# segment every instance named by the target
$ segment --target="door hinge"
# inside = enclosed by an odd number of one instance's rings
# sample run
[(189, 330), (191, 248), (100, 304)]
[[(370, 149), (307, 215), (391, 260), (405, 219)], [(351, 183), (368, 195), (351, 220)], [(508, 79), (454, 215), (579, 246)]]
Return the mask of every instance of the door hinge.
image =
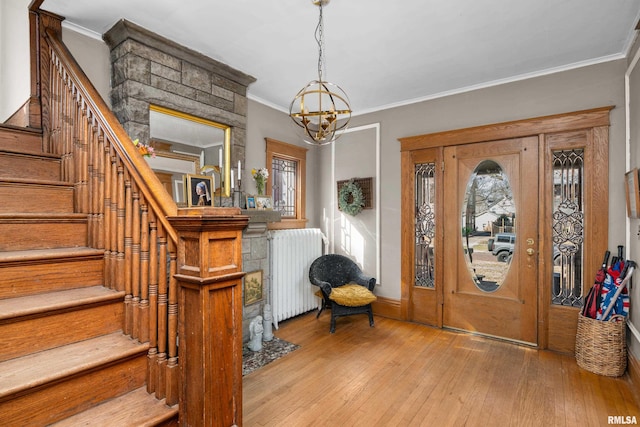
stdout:
[(445, 170), (445, 163), (443, 160), (441, 163), (441, 172), (444, 172)]

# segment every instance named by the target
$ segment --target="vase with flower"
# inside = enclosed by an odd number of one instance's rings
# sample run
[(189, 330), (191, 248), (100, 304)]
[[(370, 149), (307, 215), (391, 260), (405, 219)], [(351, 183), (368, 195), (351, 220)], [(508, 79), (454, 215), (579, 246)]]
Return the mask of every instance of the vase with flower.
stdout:
[(153, 147), (150, 146), (139, 141), (139, 139), (136, 139), (132, 141), (134, 146), (135, 146), (139, 153), (144, 157), (151, 157), (155, 158), (156, 156), (155, 152)]
[(269, 175), (269, 171), (265, 168), (261, 168), (255, 169), (255, 168), (251, 170), (252, 177), (255, 181), (257, 190), (259, 195), (264, 195), (266, 181)]

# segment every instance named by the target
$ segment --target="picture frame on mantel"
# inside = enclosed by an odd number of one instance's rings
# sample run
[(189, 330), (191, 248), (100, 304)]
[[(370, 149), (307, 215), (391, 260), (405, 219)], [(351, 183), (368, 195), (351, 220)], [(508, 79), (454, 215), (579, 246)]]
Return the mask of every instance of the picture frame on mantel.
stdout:
[(254, 210), (256, 209), (256, 205), (255, 196), (253, 195), (246, 195), (246, 209), (250, 210)]
[(266, 196), (258, 195), (256, 196), (255, 197), (255, 201), (256, 209), (261, 210), (270, 210), (273, 208), (273, 204), (272, 197), (270, 196)]
[(640, 218), (640, 180), (638, 168), (635, 168), (625, 174), (625, 187), (627, 210), (627, 215), (631, 218)]

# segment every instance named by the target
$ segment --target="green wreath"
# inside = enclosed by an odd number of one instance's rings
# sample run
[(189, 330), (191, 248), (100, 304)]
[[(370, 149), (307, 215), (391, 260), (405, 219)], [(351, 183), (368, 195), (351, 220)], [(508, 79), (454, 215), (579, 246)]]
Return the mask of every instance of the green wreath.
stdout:
[(362, 211), (364, 204), (364, 198), (361, 187), (351, 179), (350, 181), (346, 183), (340, 188), (338, 200), (340, 210), (352, 216), (356, 215)]

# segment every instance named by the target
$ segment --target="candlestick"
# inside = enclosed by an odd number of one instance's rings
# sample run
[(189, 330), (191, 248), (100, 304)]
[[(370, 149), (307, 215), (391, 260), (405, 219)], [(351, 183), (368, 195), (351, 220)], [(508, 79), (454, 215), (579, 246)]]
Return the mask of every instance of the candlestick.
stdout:
[(219, 149), (219, 166), (221, 167), (223, 166), (222, 155), (222, 149)]
[(238, 164), (238, 181), (240, 181), (241, 177), (241, 162), (239, 159)]
[(235, 189), (234, 188), (234, 171), (232, 168), (231, 173), (231, 180), (230, 182), (231, 186), (231, 190)]

